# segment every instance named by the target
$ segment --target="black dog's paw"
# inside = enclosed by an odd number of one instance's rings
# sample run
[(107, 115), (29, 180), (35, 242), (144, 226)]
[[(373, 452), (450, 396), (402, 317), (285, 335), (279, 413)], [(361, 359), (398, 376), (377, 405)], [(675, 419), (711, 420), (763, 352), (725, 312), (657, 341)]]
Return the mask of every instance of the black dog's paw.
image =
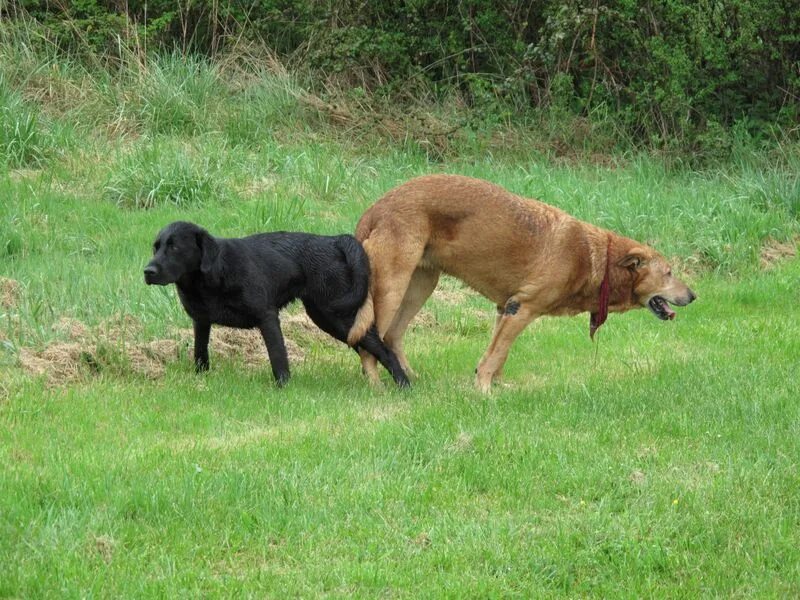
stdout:
[(209, 364), (208, 360), (199, 359), (195, 361), (195, 372), (200, 373), (205, 372), (209, 370)]
[(280, 374), (275, 377), (276, 386), (280, 388), (284, 387), (288, 383), (290, 378), (289, 372)]

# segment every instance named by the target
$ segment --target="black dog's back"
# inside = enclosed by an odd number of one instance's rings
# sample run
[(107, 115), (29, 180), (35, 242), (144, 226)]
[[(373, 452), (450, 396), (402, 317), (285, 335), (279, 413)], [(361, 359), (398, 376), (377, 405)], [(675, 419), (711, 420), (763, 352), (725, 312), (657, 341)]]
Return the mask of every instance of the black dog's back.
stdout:
[(311, 258), (303, 263), (306, 280), (306, 288), (300, 298), (324, 305), (326, 311), (346, 317), (354, 316), (365, 301), (368, 292), (370, 272), (368, 258), (361, 244), (351, 234), (337, 236), (312, 236), (301, 241), (306, 255)]

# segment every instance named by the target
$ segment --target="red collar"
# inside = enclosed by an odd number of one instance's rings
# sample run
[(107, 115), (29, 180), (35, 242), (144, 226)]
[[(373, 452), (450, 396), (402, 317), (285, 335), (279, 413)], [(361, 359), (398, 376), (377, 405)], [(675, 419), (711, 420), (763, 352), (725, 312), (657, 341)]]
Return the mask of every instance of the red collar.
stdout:
[(590, 313), (590, 325), (589, 329), (590, 337), (593, 341), (594, 334), (607, 319), (609, 307), (610, 295), (610, 283), (609, 279), (611, 238), (609, 237), (608, 241), (605, 271), (604, 277), (600, 285), (599, 300), (599, 306), (597, 312)]

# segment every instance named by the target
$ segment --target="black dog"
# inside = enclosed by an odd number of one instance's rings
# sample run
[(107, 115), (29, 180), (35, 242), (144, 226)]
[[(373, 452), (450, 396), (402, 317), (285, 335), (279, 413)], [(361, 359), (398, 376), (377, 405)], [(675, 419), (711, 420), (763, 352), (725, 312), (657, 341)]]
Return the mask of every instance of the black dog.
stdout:
[[(279, 310), (297, 298), (301, 299), (309, 316), (320, 328), (340, 341), (346, 341), (357, 312), (366, 299), (369, 282), (369, 261), (360, 243), (351, 235), (323, 236), (304, 233), (280, 232), (258, 234), (243, 238), (222, 239), (211, 236), (205, 229), (189, 222), (173, 222), (160, 231), (153, 246), (154, 256), (144, 270), (145, 283), (161, 285), (176, 284), (182, 305), (194, 322), (194, 357), (197, 372), (209, 368), (208, 345), (211, 323), (238, 328), (259, 328), (266, 345), (274, 377), (279, 386), (287, 382), (290, 375), (287, 355), (278, 317)], [(409, 382), (394, 353), (385, 346), (373, 325), (353, 347), (371, 353), (385, 366), (399, 386), (406, 387)]]

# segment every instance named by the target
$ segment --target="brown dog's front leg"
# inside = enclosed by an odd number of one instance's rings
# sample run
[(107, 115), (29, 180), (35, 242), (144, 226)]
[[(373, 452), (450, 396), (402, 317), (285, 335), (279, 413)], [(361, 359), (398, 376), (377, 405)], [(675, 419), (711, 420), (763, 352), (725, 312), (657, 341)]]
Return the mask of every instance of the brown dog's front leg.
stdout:
[(480, 361), (477, 369), (476, 382), (476, 387), (484, 393), (490, 392), (493, 379), (500, 374), (507, 358), (510, 347), (515, 339), (536, 316), (529, 307), (513, 298), (506, 303), (502, 315), (499, 314), (490, 344)]

